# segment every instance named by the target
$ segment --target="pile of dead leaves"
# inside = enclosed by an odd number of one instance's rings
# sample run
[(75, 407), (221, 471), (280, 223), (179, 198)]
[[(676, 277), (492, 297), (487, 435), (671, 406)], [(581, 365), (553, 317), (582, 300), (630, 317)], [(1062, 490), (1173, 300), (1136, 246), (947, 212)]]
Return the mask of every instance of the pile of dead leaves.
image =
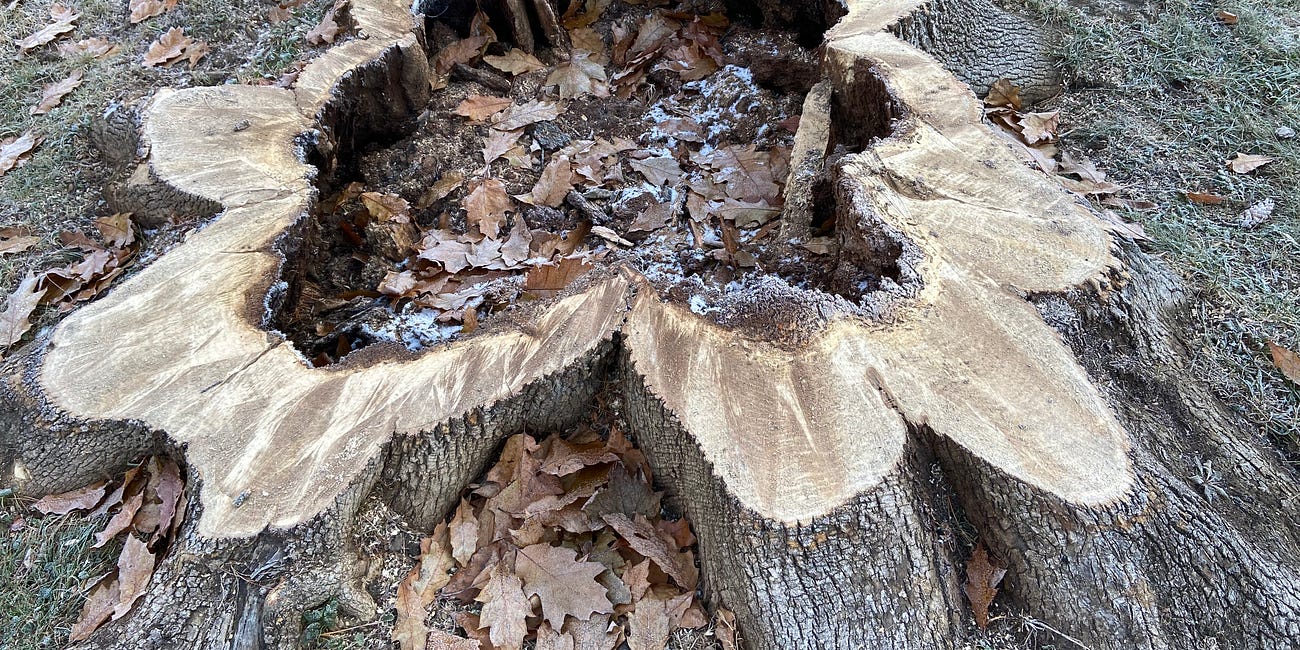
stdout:
[[(0, 347), (8, 347), (19, 341), (31, 327), (30, 316), (38, 306), (50, 306), (63, 313), (103, 292), (125, 269), (136, 255), (138, 244), (130, 214), (118, 213), (94, 222), (104, 243), (99, 243), (78, 231), (65, 231), (59, 235), (65, 254), (80, 258), (70, 264), (27, 275), (7, 298), (4, 311), (0, 313)], [(39, 240), (19, 228), (6, 228), (0, 231), (0, 254), (24, 250)]]
[(158, 555), (175, 535), (184, 516), (183, 482), (177, 465), (168, 457), (152, 457), (139, 466), (128, 470), (119, 483), (100, 482), (67, 493), (43, 497), (31, 507), (45, 515), (82, 512), (94, 517), (114, 512), (102, 531), (96, 534), (95, 548), (99, 548), (120, 535), (124, 535), (124, 544), (115, 571), (86, 581), (91, 590), (78, 619), (73, 625), (69, 639), (73, 642), (85, 639), (106, 621), (122, 618), (144, 593), (152, 575)]
[[(538, 650), (559, 648), (614, 649), (625, 641), (632, 650), (664, 648), (674, 628), (707, 626), (709, 618), (694, 597), (699, 578), (692, 549), (695, 540), (687, 521), (661, 519), (661, 493), (651, 491), (650, 470), (644, 456), (615, 427), (605, 442), (589, 427), (566, 439), (555, 434), (539, 443), (525, 433), (511, 438), (481, 484), (471, 486), (450, 521), (442, 523), (421, 545), (419, 561), (399, 587), (394, 638), (404, 650), (431, 648), (475, 648), (517, 650), (530, 641)], [(438, 597), (482, 605), (478, 613), (462, 610), (455, 619), (466, 638), (426, 627), (431, 603)], [(721, 611), (717, 634), (726, 647), (734, 647), (733, 618)]]

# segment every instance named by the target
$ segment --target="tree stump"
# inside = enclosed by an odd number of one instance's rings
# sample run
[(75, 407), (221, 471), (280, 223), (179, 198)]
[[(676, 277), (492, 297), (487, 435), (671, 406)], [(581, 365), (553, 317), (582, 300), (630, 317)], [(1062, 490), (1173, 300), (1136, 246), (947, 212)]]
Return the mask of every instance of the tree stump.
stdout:
[[(523, 319), (417, 355), (382, 348), (351, 356), (337, 367), (310, 368), (284, 337), (267, 328), (286, 257), (316, 196), (313, 178), (368, 138), (410, 120), (428, 99), (430, 74), (421, 28), (395, 0), (355, 0), (351, 12), (363, 36), (335, 47), (305, 68), (293, 89), (229, 86), (160, 91), (140, 112), (135, 196), (209, 207), (216, 219), (100, 300), (75, 312), (7, 365), (3, 437), (6, 481), (33, 495), (66, 490), (120, 469), (144, 453), (169, 452), (187, 467), (189, 510), (180, 536), (133, 614), (97, 633), (83, 647), (294, 647), (302, 611), (334, 596), (356, 616), (374, 615), (374, 604), (358, 584), (365, 565), (345, 540), (359, 502), (374, 491), (417, 527), (432, 529), (510, 433), (574, 423), (602, 381), (617, 379), (630, 429), (673, 501), (696, 524), (706, 598), (735, 612), (749, 648), (956, 648), (975, 634), (962, 592), (966, 556), (951, 532), (952, 517), (968, 520), (1007, 572), (999, 599), (1031, 619), (1091, 648), (1282, 647), (1300, 634), (1300, 488), (1265, 440), (1236, 420), (1189, 371), (1181, 321), (1188, 297), (1161, 263), (1109, 233), (1087, 206), (1015, 157), (984, 124), (973, 92), (928, 54), (899, 38), (925, 9), (921, 1), (755, 4), (825, 26), (821, 84), (808, 97), (791, 167), (784, 235), (803, 237), (815, 202), (833, 211), (843, 271), (889, 278), (857, 301), (773, 279), (732, 300), (730, 321), (709, 320), (660, 295), (635, 267), (597, 269)], [(833, 143), (844, 147), (822, 199), (808, 187)], [(941, 512), (949, 493), (959, 511)]]

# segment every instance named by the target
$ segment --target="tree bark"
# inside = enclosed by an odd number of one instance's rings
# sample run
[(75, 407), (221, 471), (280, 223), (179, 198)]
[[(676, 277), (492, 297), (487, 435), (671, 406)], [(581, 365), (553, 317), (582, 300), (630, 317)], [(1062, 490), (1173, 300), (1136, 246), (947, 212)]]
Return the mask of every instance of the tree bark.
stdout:
[[(279, 334), (263, 329), (321, 174), (328, 175), (372, 137), (392, 137), (421, 110), (430, 88), (421, 32), (395, 0), (354, 0), (352, 14), (366, 36), (337, 45), (303, 71), (294, 90), (226, 86), (162, 92), (142, 108), (142, 120), (116, 120), (121, 163), (138, 182), (119, 200), (150, 203), (150, 216), (180, 209), (221, 213), (213, 223), (7, 362), (0, 430), (6, 479), (27, 495), (63, 491), (116, 472), (144, 453), (169, 453), (189, 469), (185, 523), (136, 608), (79, 648), (296, 647), (302, 612), (335, 597), (355, 617), (374, 616), (375, 605), (360, 584), (367, 565), (349, 543), (355, 513), (366, 498), (377, 495), (418, 529), (432, 529), (511, 433), (570, 426), (608, 379), (616, 380), (622, 414), (671, 500), (695, 525), (706, 597), (735, 612), (749, 648), (956, 648), (978, 637), (961, 590), (971, 544), (955, 531), (969, 526), (1008, 572), (997, 603), (1090, 648), (1283, 647), (1300, 634), (1300, 487), (1265, 439), (1236, 418), (1192, 375), (1183, 330), (1188, 297), (1161, 262), (1109, 234), (1085, 205), (1018, 160), (985, 125), (970, 89), (913, 44), (945, 44), (944, 23), (919, 15), (917, 2), (756, 3), (827, 25), (823, 82), (806, 101), (782, 233), (799, 240), (817, 208), (835, 215), (840, 275), (882, 278), (856, 301), (772, 279), (734, 305), (735, 322), (709, 321), (663, 298), (631, 267), (592, 272), (569, 293), (520, 319), (417, 356), (370, 352), (334, 369), (308, 369)], [(947, 3), (928, 6), (960, 23), (976, 17)]]

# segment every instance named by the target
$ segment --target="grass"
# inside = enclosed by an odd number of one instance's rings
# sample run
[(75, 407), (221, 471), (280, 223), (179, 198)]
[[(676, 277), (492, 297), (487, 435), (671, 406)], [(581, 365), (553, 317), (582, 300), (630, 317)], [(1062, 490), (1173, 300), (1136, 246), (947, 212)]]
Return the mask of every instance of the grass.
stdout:
[[(1294, 451), (1300, 448), (1300, 389), (1274, 368), (1265, 343), (1270, 339), (1292, 350), (1300, 350), (1300, 193), (1294, 190), (1300, 167), (1300, 138), (1279, 138), (1278, 128), (1300, 129), (1300, 4), (1293, 0), (1231, 0), (1221, 5), (1199, 0), (1173, 0), (1143, 8), (1094, 0), (1089, 4), (1059, 0), (1026, 0), (1026, 7), (1065, 35), (1059, 50), (1071, 88), (1050, 104), (1063, 112), (1062, 148), (1087, 155), (1129, 190), (1127, 197), (1158, 202), (1158, 210), (1125, 213), (1126, 218), (1143, 224), (1153, 241), (1147, 243), (1185, 277), (1197, 296), (1194, 320), (1198, 375), (1209, 379), (1228, 403)], [(1276, 161), (1248, 175), (1232, 174), (1224, 164), (1238, 152), (1268, 155)], [(1274, 216), (1256, 229), (1241, 228), (1239, 212), (1265, 198), (1276, 201)], [(1208, 191), (1227, 198), (1220, 207), (1191, 203), (1183, 196), (1186, 191)], [(1230, 27), (1215, 16), (1219, 8), (1238, 14), (1239, 23)]]
[(106, 516), (91, 518), (76, 515), (40, 516), (29, 511), (26, 503), (12, 497), (0, 497), (0, 573), (0, 644), (8, 650), (40, 650), (64, 647), (72, 623), (80, 611), (86, 586), (114, 568), (121, 542), (114, 542), (101, 549), (91, 549), (95, 534), (106, 523)]

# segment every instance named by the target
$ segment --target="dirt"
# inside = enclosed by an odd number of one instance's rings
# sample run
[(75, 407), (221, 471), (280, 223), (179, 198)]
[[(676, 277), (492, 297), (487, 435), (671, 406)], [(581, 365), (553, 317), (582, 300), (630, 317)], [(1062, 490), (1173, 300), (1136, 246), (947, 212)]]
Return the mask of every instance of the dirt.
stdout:
[[(833, 155), (818, 189), (818, 214), (808, 243), (779, 237), (789, 157), (805, 95), (821, 77), (817, 57), (799, 33), (718, 19), (718, 3), (686, 3), (700, 13), (690, 14), (616, 2), (589, 28), (599, 35), (610, 96), (559, 97), (546, 78), (569, 58), (562, 48), (539, 48), (536, 54), (545, 68), (512, 77), (476, 57), (433, 97), (411, 133), (396, 143), (375, 143), (338, 167), (343, 171), (323, 186), (324, 196), (298, 258), (288, 265), (289, 298), (273, 322), (315, 366), (336, 363), (352, 351), (380, 342), (417, 350), (472, 334), (521, 304), (550, 299), (555, 293), (530, 288), (529, 270), (575, 258), (606, 266), (625, 265), (644, 275), (662, 295), (726, 326), (744, 328), (760, 338), (783, 339), (790, 333), (770, 323), (775, 300), (794, 322), (818, 324), (846, 314), (870, 314), (868, 295), (882, 288), (888, 264), (856, 264), (836, 234)], [(466, 198), (481, 178), (499, 179), (510, 196), (528, 195), (548, 164), (563, 154), (572, 158), (577, 190), (587, 201), (531, 206), (516, 199), (496, 238), (485, 237), (467, 217)], [(559, 118), (526, 125), (515, 150), (484, 168), (484, 141), (495, 132), (488, 120), (474, 122), (455, 112), (464, 101), (475, 96), (507, 97), (516, 105), (540, 99), (568, 104)], [(419, 257), (435, 236), (455, 239), (474, 250), (506, 240), (520, 219), (531, 234), (531, 257), (525, 265), (502, 269), (503, 263), (457, 269)], [(619, 64), (620, 50), (664, 17), (678, 31), (668, 47), (696, 41), (710, 58), (692, 67), (659, 51), (647, 65)], [(431, 60), (469, 35), (473, 21), (446, 12), (428, 29)], [(411, 226), (378, 223), (358, 195), (364, 191), (399, 197), (408, 203)], [(749, 175), (731, 162), (771, 176), (770, 196), (733, 196)], [(670, 160), (682, 170), (658, 186), (638, 166)], [(510, 53), (509, 25), (491, 23), (499, 39), (482, 52), (494, 57)], [(403, 293), (390, 290), (403, 282), (423, 283)], [(610, 143), (600, 158), (581, 158)], [(448, 194), (435, 190), (463, 178)]]

